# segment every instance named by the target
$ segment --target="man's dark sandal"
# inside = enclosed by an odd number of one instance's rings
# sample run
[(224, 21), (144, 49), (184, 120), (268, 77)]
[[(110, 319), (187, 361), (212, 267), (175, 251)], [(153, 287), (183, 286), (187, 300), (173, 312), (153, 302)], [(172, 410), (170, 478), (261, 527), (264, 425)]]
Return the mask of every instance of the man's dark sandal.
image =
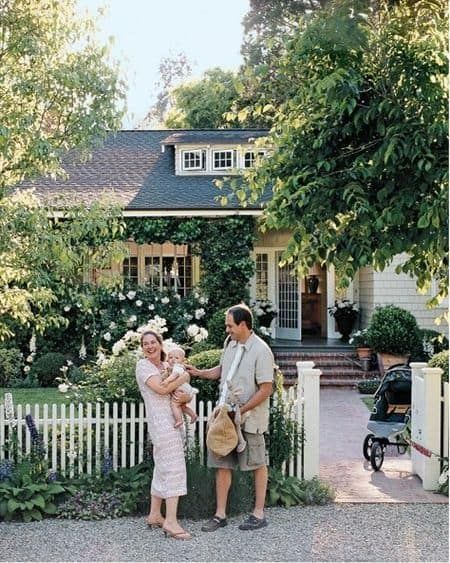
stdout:
[(227, 524), (227, 519), (225, 518), (221, 518), (217, 516), (214, 516), (204, 524), (201, 528), (202, 531), (207, 532), (213, 532), (222, 527), (225, 527)]
[(267, 526), (268, 524), (266, 518), (259, 519), (252, 514), (250, 515), (249, 515), (247, 519), (245, 519), (243, 523), (239, 525), (239, 529), (242, 530), (256, 530)]

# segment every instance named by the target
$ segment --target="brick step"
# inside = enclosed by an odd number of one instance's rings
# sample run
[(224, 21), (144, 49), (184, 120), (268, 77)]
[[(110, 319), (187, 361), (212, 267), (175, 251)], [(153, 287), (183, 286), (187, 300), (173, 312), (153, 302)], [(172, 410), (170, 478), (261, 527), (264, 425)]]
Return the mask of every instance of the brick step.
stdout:
[[(372, 377), (380, 376), (378, 370), (373, 370), (365, 371), (359, 368), (343, 366), (340, 366), (329, 366), (325, 367), (319, 366), (315, 366), (314, 365), (315, 369), (320, 369), (323, 376), (332, 376), (336, 375), (353, 377), (354, 375), (363, 377), (368, 374)], [(297, 370), (295, 366), (287, 367), (284, 369), (279, 368), (285, 377), (297, 377)]]
[[(361, 364), (359, 360), (355, 357), (356, 358), (342, 358), (338, 359), (328, 358), (312, 359), (308, 361), (314, 361), (314, 367), (320, 368), (340, 366), (350, 367), (354, 367), (356, 369), (361, 369)], [(296, 362), (301, 360), (276, 359), (277, 364), (281, 370), (295, 368), (296, 366)]]

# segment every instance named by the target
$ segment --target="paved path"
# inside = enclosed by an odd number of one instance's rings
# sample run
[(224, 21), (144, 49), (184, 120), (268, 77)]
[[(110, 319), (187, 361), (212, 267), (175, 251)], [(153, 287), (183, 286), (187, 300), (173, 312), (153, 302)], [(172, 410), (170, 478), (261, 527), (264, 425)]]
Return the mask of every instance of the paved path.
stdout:
[(321, 388), (320, 403), (320, 425), (321, 429), (320, 458), (320, 478), (333, 486), (336, 492), (335, 502), (380, 503), (448, 503), (447, 496), (423, 490), (420, 478), (412, 474), (411, 461), (408, 454), (402, 455), (389, 451), (384, 460), (381, 470), (374, 472), (369, 462), (362, 456), (362, 445), (367, 432), (367, 424), (370, 413), (361, 399), (362, 395), (356, 390), (349, 388)]

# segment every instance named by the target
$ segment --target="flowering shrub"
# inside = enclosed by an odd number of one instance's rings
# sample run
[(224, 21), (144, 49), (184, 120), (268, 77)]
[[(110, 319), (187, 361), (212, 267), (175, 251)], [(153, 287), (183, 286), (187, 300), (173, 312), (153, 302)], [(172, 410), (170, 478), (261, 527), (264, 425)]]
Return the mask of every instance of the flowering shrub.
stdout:
[(347, 300), (336, 300), (333, 306), (328, 308), (329, 313), (331, 317), (333, 317), (338, 321), (342, 319), (350, 319), (354, 320), (358, 317), (359, 311), (358, 305)]
[[(140, 401), (141, 397), (135, 379), (135, 368), (137, 360), (142, 357), (140, 343), (141, 335), (149, 329), (161, 335), (168, 333), (166, 319), (156, 315), (145, 324), (134, 330), (129, 330), (118, 340), (112, 344), (111, 349), (99, 348), (97, 352), (97, 360), (83, 367), (85, 378), (76, 384), (65, 373), (65, 377), (58, 378), (61, 382), (58, 387), (61, 392), (70, 394), (71, 399), (79, 401)], [(190, 324), (185, 331), (185, 342), (199, 342), (207, 338), (208, 334), (207, 330), (194, 324)], [(166, 352), (178, 344), (170, 337), (162, 342)]]

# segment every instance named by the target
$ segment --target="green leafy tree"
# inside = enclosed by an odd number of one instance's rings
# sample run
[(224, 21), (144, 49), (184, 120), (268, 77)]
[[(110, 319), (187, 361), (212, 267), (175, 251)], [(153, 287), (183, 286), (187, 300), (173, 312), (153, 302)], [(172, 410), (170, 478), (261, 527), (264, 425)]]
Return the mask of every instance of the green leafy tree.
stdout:
[(65, 150), (73, 148), (88, 149), (92, 143), (104, 137), (108, 131), (119, 126), (123, 111), (124, 86), (118, 78), (117, 70), (109, 60), (106, 46), (95, 43), (95, 22), (90, 18), (81, 19), (76, 13), (76, 0), (1, 0), (0, 8), (0, 195), (5, 193), (6, 188), (28, 178), (43, 175), (53, 175), (61, 172), (60, 157)]
[(377, 12), (354, 10), (354, 2), (339, 2), (330, 10), (318, 12), (305, 29), (294, 36), (273, 72), (289, 85), (284, 101), (275, 107), (273, 124), (269, 139), (272, 149), (271, 155), (261, 167), (248, 175), (248, 188), (241, 185), (235, 191), (241, 202), (256, 201), (267, 190), (273, 191), (264, 213), (264, 229), (292, 229), (293, 233), (285, 257), (296, 262), (301, 273), (316, 262), (335, 266), (344, 283), (362, 267), (369, 266), (381, 271), (399, 254), (405, 257), (397, 270), (416, 276), (418, 288), (426, 292), (434, 278), (438, 280), (438, 294), (429, 304), (435, 305), (447, 294), (448, 278), (447, 250), (448, 246), (447, 190), (448, 170), (447, 120), (448, 91), (447, 84), (447, 4), (442, 0), (421, 0), (414, 2), (380, 2)]
[(45, 207), (29, 192), (23, 192), (13, 196), (8, 196), (0, 200), (0, 340), (14, 336), (16, 326), (29, 327), (41, 333), (48, 327), (65, 325), (65, 318), (51, 306), (58, 301), (58, 295), (69, 286), (81, 282), (86, 267), (102, 269), (110, 267), (111, 261), (121, 261), (125, 254), (123, 243), (115, 240), (121, 236), (122, 226), (121, 210), (101, 202), (94, 204), (88, 209), (82, 206), (73, 206), (65, 212), (60, 219), (52, 218), (51, 210)]
[[(229, 111), (233, 102), (237, 97), (237, 91), (234, 83), (235, 79), (235, 73), (216, 68), (205, 71), (203, 78), (197, 81), (180, 85), (171, 92), (172, 107), (165, 120), (166, 127), (171, 128), (218, 128), (231, 125), (224, 117), (224, 113)], [(236, 122), (234, 126), (240, 126)]]
[(163, 128), (165, 116), (172, 106), (171, 93), (175, 86), (190, 75), (192, 71), (192, 64), (184, 53), (178, 53), (177, 55), (164, 57), (161, 60), (159, 66), (159, 81), (155, 84), (157, 91), (156, 100), (152, 105), (144, 119), (138, 127), (142, 129), (153, 128)]

